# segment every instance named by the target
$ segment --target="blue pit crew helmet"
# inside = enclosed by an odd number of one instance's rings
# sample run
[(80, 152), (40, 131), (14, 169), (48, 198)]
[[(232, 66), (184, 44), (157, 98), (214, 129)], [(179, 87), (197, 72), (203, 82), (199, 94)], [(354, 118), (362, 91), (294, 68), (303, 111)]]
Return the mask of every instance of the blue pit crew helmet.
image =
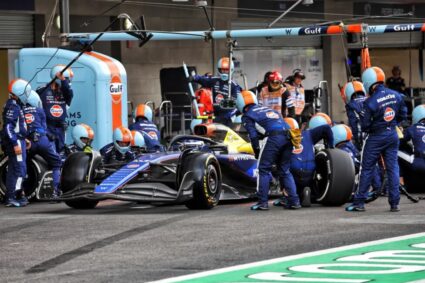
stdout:
[(9, 84), (9, 88), (8, 86), (9, 93), (17, 97), (24, 104), (26, 104), (29, 96), (32, 90), (32, 89), (29, 83), (25, 80), (19, 78), (14, 80), (12, 80)]
[(366, 91), (370, 96), (371, 93), (371, 88), (376, 84), (385, 82), (385, 74), (381, 68), (377, 67), (371, 67), (367, 69), (362, 73), (362, 80), (364, 87)]
[(310, 120), (308, 125), (310, 129), (312, 129), (327, 124), (331, 126), (332, 125), (332, 121), (330, 117), (327, 114), (319, 112), (312, 116), (312, 117)]
[(361, 82), (357, 81), (352, 81), (354, 82), (349, 82), (345, 84), (342, 90), (343, 92), (343, 97), (345, 101), (345, 103), (349, 103), (350, 102), (353, 95), (353, 94), (358, 93), (365, 95), (366, 95), (366, 91), (363, 84)]
[(132, 147), (141, 148), (146, 147), (146, 145), (145, 140), (143, 136), (139, 131), (133, 130), (132, 132), (131, 130), (132, 138), (131, 145)]
[(412, 123), (415, 124), (419, 123), (421, 120), (425, 119), (425, 104), (423, 104), (415, 107), (412, 113)]
[(339, 124), (332, 127), (332, 129), (334, 140), (334, 146), (338, 145), (339, 143), (347, 141), (351, 141), (352, 137), (352, 133), (351, 129), (347, 126), (343, 124)]
[(233, 61), (228, 58), (230, 57), (223, 57), (218, 61), (217, 66), (218, 72), (219, 74), (221, 79), (225, 81), (229, 80), (229, 74), (233, 74), (234, 70), (234, 65)]
[[(51, 71), (50, 75), (52, 79), (55, 78), (57, 73), (62, 71), (66, 66), (67, 65), (60, 64), (55, 66), (51, 69)], [(70, 81), (68, 82), (71, 82), (73, 78), (74, 75), (72, 70), (69, 66), (62, 75)], [(61, 85), (61, 81), (60, 79), (56, 79), (55, 81), (59, 86)]]
[(121, 126), (115, 129), (113, 135), (114, 144), (115, 148), (122, 154), (125, 154), (130, 149), (130, 145), (132, 140), (132, 136), (131, 131), (127, 128)]
[(136, 122), (138, 117), (143, 117), (147, 119), (148, 121), (152, 122), (153, 118), (153, 114), (152, 109), (148, 106), (144, 104), (140, 104), (134, 109), (133, 114), (133, 118)]
[(245, 90), (240, 93), (238, 93), (236, 101), (236, 106), (238, 110), (242, 113), (243, 113), (243, 109), (248, 105), (253, 104), (258, 104), (257, 98), (255, 94), (254, 93), (250, 91)]
[[(75, 126), (72, 131), (72, 137), (75, 145), (81, 149), (83, 150), (85, 146), (90, 146), (91, 143), (94, 138), (94, 132), (91, 127), (87, 125), (82, 123)], [(86, 143), (80, 139), (84, 138), (88, 140)]]
[(42, 108), (42, 104), (41, 100), (39, 96), (36, 91), (31, 90), (30, 94), (27, 98), (27, 104), (31, 105), (32, 107), (41, 108)]

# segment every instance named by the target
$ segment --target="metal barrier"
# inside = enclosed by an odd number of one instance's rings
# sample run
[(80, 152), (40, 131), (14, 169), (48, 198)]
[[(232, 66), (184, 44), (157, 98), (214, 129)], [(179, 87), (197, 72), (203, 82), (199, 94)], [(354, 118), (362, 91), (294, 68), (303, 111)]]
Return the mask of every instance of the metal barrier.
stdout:
[(171, 101), (167, 100), (161, 103), (159, 107), (159, 127), (161, 130), (164, 129), (162, 135), (163, 133), (163, 138), (167, 138), (172, 136), (172, 128), (173, 110), (173, 106)]

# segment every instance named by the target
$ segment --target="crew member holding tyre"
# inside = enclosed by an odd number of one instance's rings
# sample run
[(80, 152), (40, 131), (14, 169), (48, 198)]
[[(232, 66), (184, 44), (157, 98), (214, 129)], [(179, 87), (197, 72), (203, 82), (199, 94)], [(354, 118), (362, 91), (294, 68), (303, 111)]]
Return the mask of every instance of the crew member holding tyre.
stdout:
[[(259, 106), (255, 94), (250, 91), (242, 91), (237, 97), (236, 104), (239, 111), (243, 113), (242, 122), (247, 131), (257, 159), (259, 159), (258, 167), (259, 173), (257, 184), (258, 184), (257, 191), (259, 202), (251, 207), (251, 210), (268, 210), (268, 197), (270, 186), (272, 165), (276, 164), (278, 168), (279, 179), (288, 194), (288, 202), (284, 208), (297, 209), (301, 207), (295, 184), (294, 179), (290, 171), (290, 162), (292, 145), (288, 135), (289, 126), (281, 117), (279, 112), (266, 107)], [(265, 136), (264, 146), (260, 149), (259, 139), (261, 134)]]
[(68, 68), (63, 74), (59, 73), (64, 69), (65, 65), (57, 65), (52, 68), (50, 75), (52, 79), (56, 78), (55, 82), (37, 90), (37, 92), (40, 96), (47, 119), (47, 135), (50, 140), (54, 142), (57, 153), (62, 154), (65, 146), (65, 132), (68, 126), (66, 121), (67, 115), (67, 106), (70, 106), (73, 98), (73, 92), (71, 88), (71, 83), (73, 76), (72, 68)]
[(127, 162), (131, 161), (135, 159), (135, 155), (131, 148), (132, 135), (129, 129), (121, 126), (115, 129), (113, 135), (113, 142), (105, 146), (100, 150), (100, 154), (102, 155), (103, 161), (106, 164), (121, 162)]
[[(347, 126), (343, 124), (332, 126), (332, 130), (334, 138), (334, 143), (335, 147), (344, 151), (348, 153), (352, 159), (356, 174), (360, 173), (360, 153), (357, 149), (355, 145), (351, 142), (353, 135), (351, 129)], [(381, 192), (381, 188), (382, 184), (381, 177), (378, 165), (376, 164), (371, 185), (372, 187), (372, 191), (368, 192), (368, 197), (366, 202), (370, 202), (378, 198)], [(353, 188), (353, 194), (357, 189), (357, 187)]]
[(389, 185), (389, 190), (388, 194), (390, 207), (390, 211), (395, 212), (399, 211), (399, 202), (400, 198), (399, 185), (399, 168), (397, 160), (397, 153), (399, 145), (399, 138), (396, 129), (397, 125), (406, 119), (407, 113), (407, 109), (404, 103), (402, 95), (395, 91), (389, 89), (384, 86), (385, 79), (385, 75), (382, 69), (378, 67), (370, 67), (363, 72), (362, 79), (365, 89), (370, 96), (364, 103), (364, 113), (361, 118), (362, 131), (368, 133), (364, 142), (361, 163), (359, 187), (354, 196), (353, 203), (346, 207), (346, 211), (365, 211), (364, 204), (367, 198), (368, 190), (372, 180), (375, 166), (382, 154), (386, 167)]
[(3, 122), (2, 139), (2, 147), (8, 157), (8, 169), (6, 179), (6, 186), (5, 205), (8, 207), (21, 207), (27, 205), (28, 201), (23, 193), (22, 182), (26, 175), (26, 142), (25, 138), (27, 134), (25, 121), (22, 109), (22, 105), (27, 102), (27, 98), (31, 91), (31, 87), (28, 82), (22, 79), (15, 79), (10, 82), (9, 87), (9, 98), (4, 107), (2, 115)]
[(146, 146), (146, 150), (149, 152), (155, 152), (163, 150), (163, 147), (160, 142), (161, 137), (159, 132), (156, 126), (153, 122), (153, 114), (152, 109), (148, 106), (144, 104), (140, 104), (133, 110), (133, 118), (135, 122), (129, 127), (130, 131), (136, 131), (140, 132), (143, 136)]
[(60, 172), (62, 164), (60, 156), (56, 151), (52, 142), (51, 143), (46, 135), (47, 134), (46, 115), (42, 107), (41, 101), (38, 95), (35, 91), (31, 91), (31, 92), (27, 99), (27, 104), (23, 108), (24, 115), (28, 130), (28, 138), (31, 142), (31, 146), (29, 152), (29, 157), (34, 156), (36, 153), (45, 159), (48, 165), (50, 170), (52, 170), (53, 186), (54, 188), (52, 198), (54, 200), (58, 199), (60, 195), (59, 182), (60, 184)]
[[(294, 178), (298, 193), (301, 195), (301, 203), (303, 207), (309, 207), (311, 204), (311, 190), (316, 166), (315, 161), (315, 154), (314, 145), (323, 139), (327, 148), (333, 148), (333, 144), (334, 144), (332, 131), (330, 126), (323, 119), (322, 124), (316, 123), (314, 127), (302, 132), (301, 146), (297, 148), (293, 146), (291, 158), (291, 165), (290, 170)], [(299, 126), (296, 120), (292, 118), (284, 118), (285, 122), (293, 129), (299, 129)], [(286, 197), (278, 199), (273, 203), (276, 206), (283, 206), (286, 201)]]

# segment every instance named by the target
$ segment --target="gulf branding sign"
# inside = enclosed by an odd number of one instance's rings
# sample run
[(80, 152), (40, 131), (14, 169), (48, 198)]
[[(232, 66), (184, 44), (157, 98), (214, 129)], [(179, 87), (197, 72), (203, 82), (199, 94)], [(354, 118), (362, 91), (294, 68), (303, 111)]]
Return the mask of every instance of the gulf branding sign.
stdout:
[(121, 103), (122, 93), (122, 88), (123, 88), (121, 80), (119, 76), (113, 76), (110, 83), (110, 87), (109, 88), (111, 97), (114, 104), (119, 104)]

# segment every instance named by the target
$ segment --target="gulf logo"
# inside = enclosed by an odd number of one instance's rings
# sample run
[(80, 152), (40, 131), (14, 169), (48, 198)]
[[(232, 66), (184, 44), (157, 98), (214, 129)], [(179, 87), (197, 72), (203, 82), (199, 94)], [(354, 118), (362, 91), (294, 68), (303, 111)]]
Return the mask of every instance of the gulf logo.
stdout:
[(29, 113), (30, 114), (25, 114), (25, 121), (27, 124), (31, 124), (34, 120), (35, 119), (33, 115)]
[(273, 119), (278, 119), (279, 117), (280, 116), (276, 113), (271, 111), (269, 112), (267, 112), (266, 115), (268, 118)]
[(218, 94), (215, 98), (215, 102), (218, 103), (220, 103), (224, 98), (225, 97), (221, 94)]
[(157, 132), (151, 131), (149, 132), (148, 133), (148, 134), (152, 139), (157, 140), (158, 140), (158, 137), (156, 133)]
[(61, 106), (57, 105), (53, 105), (50, 109), (50, 112), (53, 117), (61, 117), (63, 113), (63, 110)]
[(113, 76), (110, 83), (110, 93), (112, 100), (113, 103), (115, 104), (119, 104), (121, 103), (122, 89), (123, 88), (121, 80), (119, 76)]
[(393, 120), (395, 116), (395, 112), (394, 111), (391, 107), (387, 107), (385, 110), (384, 115), (384, 120), (387, 122), (389, 122)]
[(292, 153), (295, 154), (299, 154), (303, 152), (303, 147), (301, 144), (299, 148), (297, 148), (293, 147)]

